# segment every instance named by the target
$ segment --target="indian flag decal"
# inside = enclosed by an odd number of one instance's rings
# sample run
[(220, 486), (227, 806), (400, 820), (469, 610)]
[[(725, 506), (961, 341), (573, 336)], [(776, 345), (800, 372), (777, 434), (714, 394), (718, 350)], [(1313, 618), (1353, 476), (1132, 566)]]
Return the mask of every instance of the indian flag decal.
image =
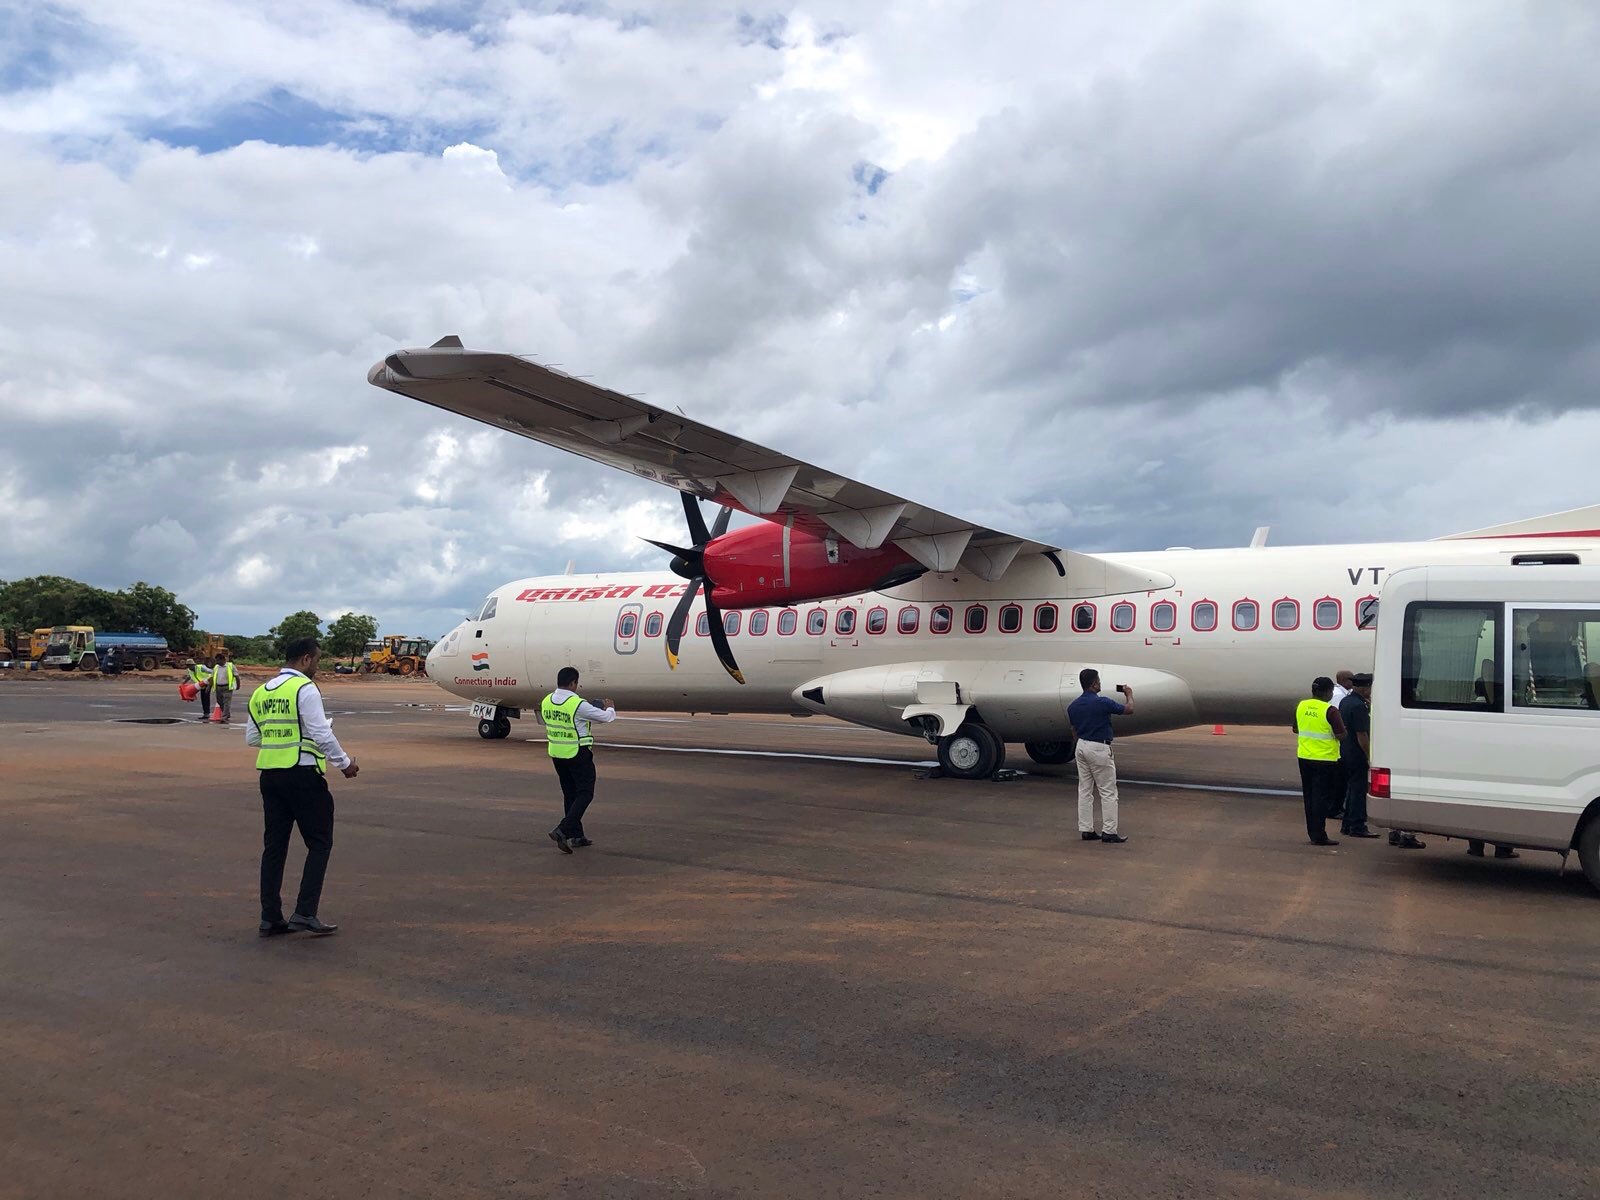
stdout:
[(490, 669), (488, 660), (489, 656), (487, 652), (479, 652), (471, 655), (470, 657), (472, 661), (474, 671), (486, 671)]

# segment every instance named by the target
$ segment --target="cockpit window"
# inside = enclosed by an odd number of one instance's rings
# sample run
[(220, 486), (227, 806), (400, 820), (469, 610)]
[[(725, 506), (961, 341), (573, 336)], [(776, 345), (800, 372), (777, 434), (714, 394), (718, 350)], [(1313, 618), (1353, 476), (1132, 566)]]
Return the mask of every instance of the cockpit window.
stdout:
[(478, 621), (487, 621), (495, 616), (497, 607), (497, 596), (491, 595), (487, 600), (477, 618)]

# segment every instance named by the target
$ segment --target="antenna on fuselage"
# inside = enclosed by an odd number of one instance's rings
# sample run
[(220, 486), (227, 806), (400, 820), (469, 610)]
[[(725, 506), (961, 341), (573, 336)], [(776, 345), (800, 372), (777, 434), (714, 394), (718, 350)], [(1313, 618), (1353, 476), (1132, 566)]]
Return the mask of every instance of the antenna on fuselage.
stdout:
[(1269, 526), (1261, 526), (1256, 528), (1250, 543), (1250, 548), (1257, 548), (1264, 547), (1267, 543), (1268, 537), (1271, 527)]

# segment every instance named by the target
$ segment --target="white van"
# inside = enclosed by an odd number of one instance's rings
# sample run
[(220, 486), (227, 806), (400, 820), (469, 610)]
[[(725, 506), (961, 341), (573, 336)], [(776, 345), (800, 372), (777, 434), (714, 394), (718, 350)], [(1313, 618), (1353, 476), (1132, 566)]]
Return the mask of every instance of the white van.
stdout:
[(1576, 849), (1588, 880), (1600, 889), (1600, 566), (1567, 565), (1577, 556), (1554, 554), (1513, 558), (1514, 565), (1425, 567), (1396, 571), (1382, 588), (1375, 651), (1368, 814), (1376, 825), (1561, 853)]

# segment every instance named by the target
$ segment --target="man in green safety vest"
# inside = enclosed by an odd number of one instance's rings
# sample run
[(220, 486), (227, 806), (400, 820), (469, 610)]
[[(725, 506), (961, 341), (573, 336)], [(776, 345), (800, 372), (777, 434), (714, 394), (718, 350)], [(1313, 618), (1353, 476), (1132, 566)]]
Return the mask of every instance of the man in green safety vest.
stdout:
[[(255, 690), (250, 699), (245, 742), (256, 748), (265, 826), (260, 878), (261, 917), (259, 935), (267, 937), (298, 931), (327, 936), (339, 928), (318, 918), (320, 897), (333, 839), (334, 803), (324, 775), (330, 763), (347, 778), (355, 778), (359, 769), (335, 738), (319, 692), (313, 681), (322, 652), (315, 637), (292, 639), (285, 647), (285, 662), (278, 675)], [(294, 914), (286, 921), (282, 915), (280, 891), (291, 834), (297, 824), (308, 851)]]
[(564, 819), (548, 834), (562, 853), (571, 854), (574, 848), (593, 845), (584, 833), (582, 818), (593, 798), (596, 776), (592, 751), (591, 722), (609, 723), (616, 719), (615, 706), (606, 698), (598, 708), (578, 695), (579, 671), (569, 665), (558, 672), (556, 689), (541, 702), (541, 715), (546, 730), (548, 751), (561, 784), (564, 803)]
[(210, 719), (210, 696), (213, 675), (210, 665), (197, 664), (195, 660), (191, 658), (186, 662), (189, 681), (195, 684), (198, 689), (198, 698), (200, 709), (200, 720), (204, 722)]
[(217, 706), (220, 710), (220, 723), (226, 725), (231, 724), (231, 708), (232, 696), (237, 687), (237, 672), (233, 664), (228, 660), (227, 653), (223, 651), (216, 654), (212, 674)]
[(1331, 704), (1335, 681), (1321, 675), (1312, 682), (1312, 697), (1297, 704), (1293, 726), (1297, 739), (1297, 756), (1301, 779), (1307, 833), (1312, 844), (1320, 846), (1338, 845), (1326, 832), (1326, 820), (1337, 807), (1344, 776), (1340, 763), (1340, 743), (1346, 733), (1339, 710)]

